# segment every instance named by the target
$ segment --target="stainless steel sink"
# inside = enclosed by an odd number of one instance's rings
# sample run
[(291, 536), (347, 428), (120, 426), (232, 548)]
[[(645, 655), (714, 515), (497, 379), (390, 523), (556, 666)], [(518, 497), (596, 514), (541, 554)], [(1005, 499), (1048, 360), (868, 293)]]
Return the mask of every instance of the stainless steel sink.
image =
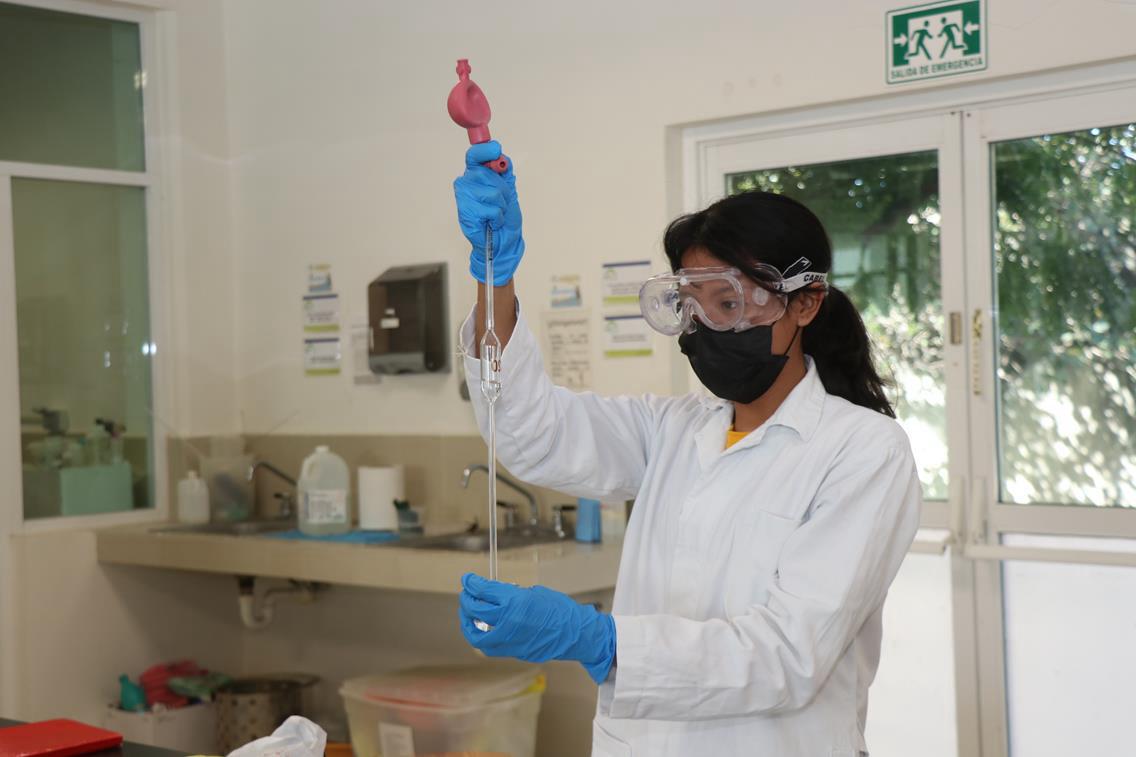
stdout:
[(288, 520), (271, 520), (267, 521), (245, 521), (225, 523), (191, 524), (173, 524), (161, 526), (151, 529), (151, 533), (194, 533), (218, 535), (245, 536), (251, 536), (288, 530), (296, 527), (295, 522)]
[[(489, 532), (481, 529), (476, 531), (411, 539), (403, 539), (390, 545), (404, 548), (467, 552), (489, 552)], [(555, 542), (565, 541), (567, 537), (559, 535), (551, 529), (518, 528), (501, 530), (498, 534), (498, 548), (502, 550)]]

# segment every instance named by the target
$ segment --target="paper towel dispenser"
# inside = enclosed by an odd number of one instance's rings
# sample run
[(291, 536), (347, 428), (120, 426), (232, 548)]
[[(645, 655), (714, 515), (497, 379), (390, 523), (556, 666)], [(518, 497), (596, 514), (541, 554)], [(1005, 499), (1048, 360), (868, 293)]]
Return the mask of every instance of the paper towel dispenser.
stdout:
[(450, 368), (450, 351), (448, 343), (449, 321), (445, 263), (391, 267), (368, 285), (368, 303), (370, 332), (369, 368), (375, 374), (406, 374), (447, 372)]

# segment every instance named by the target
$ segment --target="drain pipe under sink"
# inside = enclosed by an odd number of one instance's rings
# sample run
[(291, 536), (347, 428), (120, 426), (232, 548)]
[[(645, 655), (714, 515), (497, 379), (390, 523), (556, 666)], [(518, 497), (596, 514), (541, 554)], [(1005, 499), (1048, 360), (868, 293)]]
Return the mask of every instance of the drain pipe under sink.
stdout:
[(308, 604), (314, 602), (321, 587), (318, 583), (289, 580), (289, 587), (275, 587), (265, 591), (258, 607), (255, 589), (256, 578), (252, 576), (237, 576), (239, 593), (238, 600), (240, 617), (245, 627), (255, 630), (263, 629), (270, 625), (274, 619), (276, 598), (281, 597), (294, 597), (299, 603)]

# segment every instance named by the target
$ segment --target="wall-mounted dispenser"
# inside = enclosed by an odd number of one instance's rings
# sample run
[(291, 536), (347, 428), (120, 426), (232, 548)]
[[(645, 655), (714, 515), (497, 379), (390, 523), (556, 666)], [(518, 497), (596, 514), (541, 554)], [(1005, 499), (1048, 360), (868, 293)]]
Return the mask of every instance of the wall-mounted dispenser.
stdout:
[(368, 301), (370, 336), (369, 353), (369, 369), (375, 374), (402, 374), (447, 372), (450, 368), (450, 355), (448, 333), (450, 329), (447, 301), (446, 263), (391, 267), (368, 285)]

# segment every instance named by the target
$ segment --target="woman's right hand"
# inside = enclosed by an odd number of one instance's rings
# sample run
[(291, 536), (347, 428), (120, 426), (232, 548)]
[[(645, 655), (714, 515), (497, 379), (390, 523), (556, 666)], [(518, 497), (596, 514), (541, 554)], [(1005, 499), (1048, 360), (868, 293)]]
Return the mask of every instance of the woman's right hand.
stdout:
[(471, 274), (480, 282), (485, 283), (486, 255), (486, 225), (492, 229), (494, 273), (494, 286), (501, 287), (510, 281), (523, 255), (525, 246), (522, 234), (522, 217), (516, 191), (512, 160), (504, 174), (499, 174), (481, 164), (501, 157), (501, 146), (495, 141), (472, 145), (466, 152), (466, 171), (453, 182), (460, 227), (471, 245), (470, 264)]

